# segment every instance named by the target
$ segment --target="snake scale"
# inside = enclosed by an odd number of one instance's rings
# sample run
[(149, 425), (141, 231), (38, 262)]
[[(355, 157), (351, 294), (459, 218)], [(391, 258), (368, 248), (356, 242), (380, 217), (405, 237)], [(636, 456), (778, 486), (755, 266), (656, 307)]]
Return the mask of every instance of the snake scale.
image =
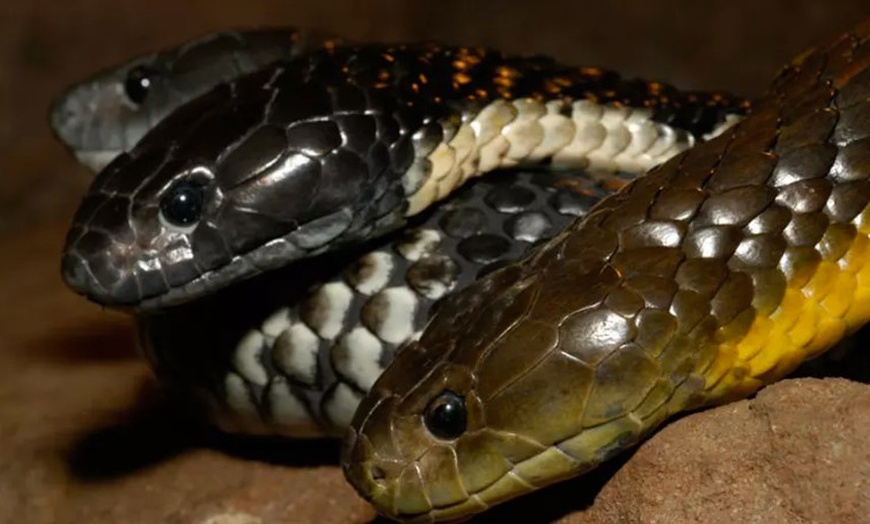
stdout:
[(293, 267), (318, 254), (336, 255), (445, 207), (437, 205), (467, 180), (494, 169), (547, 162), (547, 166), (650, 172), (596, 205), (553, 238), (443, 298), (420, 334), (395, 354), (354, 415), (341, 459), (348, 479), (383, 514), (399, 520), (432, 521), (467, 517), (499, 502), (587, 470), (641, 439), (674, 413), (747, 395), (827, 348), (868, 319), (862, 254), (867, 242), (866, 140), (868, 29), (865, 25), (790, 64), (739, 124), (730, 119), (750, 106), (732, 97), (679, 92), (656, 82), (633, 82), (596, 68), (569, 68), (543, 58), (509, 58), (489, 50), (420, 45), (337, 45), (324, 47), (230, 81), (178, 108), (99, 174), (72, 223), (62, 270), (70, 287), (103, 305), (134, 309), (144, 316), (224, 292), (283, 264), (294, 281)]

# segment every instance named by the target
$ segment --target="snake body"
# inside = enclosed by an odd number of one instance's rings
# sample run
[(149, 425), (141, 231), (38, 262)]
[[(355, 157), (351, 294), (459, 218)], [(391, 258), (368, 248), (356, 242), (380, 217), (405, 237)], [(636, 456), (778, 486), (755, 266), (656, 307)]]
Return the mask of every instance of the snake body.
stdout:
[(500, 502), (588, 470), (633, 445), (676, 413), (744, 397), (788, 373), (804, 360), (824, 351), (870, 318), (870, 20), (856, 28), (803, 54), (783, 69), (747, 118), (720, 136), (680, 154), (604, 200), (545, 245), (444, 300), (417, 342), (398, 353), (357, 410), (342, 455), (349, 481), (385, 515), (396, 519), (425, 522), (467, 517)]
[[(620, 186), (635, 175), (556, 173), (508, 171), (469, 185), (434, 208), (410, 219), (412, 228), (306, 264), (296, 264), (175, 307), (141, 312), (136, 316), (143, 345), (160, 377), (210, 406), (210, 419), (231, 431), (276, 433), (291, 437), (337, 435), (344, 430), (359, 402), (398, 348), (421, 331), (432, 309), (443, 296), (467, 286), (483, 272), (514, 259), (559, 231), (604, 195)], [(299, 31), (229, 32), (200, 39), (120, 66), (66, 92), (55, 107), (91, 107), (94, 113), (71, 123), (54, 115), (56, 134), (63, 139), (81, 160), (91, 150), (121, 152), (100, 141), (96, 129), (109, 129), (128, 137), (144, 131), (142, 126), (186, 103), (196, 78), (201, 93), (239, 72), (226, 64), (252, 63), (246, 52), (273, 60), (287, 42), (297, 42), (285, 58), (298, 56)], [(627, 83), (629, 92), (609, 92), (613, 79), (588, 86), (588, 100), (600, 96), (631, 101), (639, 89), (673, 97), (683, 116), (660, 114), (657, 118), (692, 125), (687, 129), (656, 123), (662, 157), (693, 142), (695, 133), (724, 124), (745, 108), (745, 103), (727, 95), (679, 94), (657, 83)], [(643, 136), (642, 130), (650, 130), (652, 113), (642, 107), (625, 106), (606, 122), (586, 121), (589, 142), (625, 142), (625, 135)], [(122, 80), (139, 75), (143, 63), (149, 63), (154, 82), (147, 97), (139, 101), (136, 118), (120, 118), (103, 99), (113, 100)], [(610, 153), (623, 165), (631, 165), (629, 152), (601, 146), (596, 161), (605, 164)], [(726, 99), (734, 111), (717, 114), (713, 122), (698, 121), (714, 114), (709, 106), (712, 100), (727, 108)], [(155, 88), (185, 84), (189, 89), (174, 97)], [(540, 128), (530, 127), (531, 139), (540, 141)], [(86, 147), (77, 137), (92, 136)], [(628, 123), (624, 115), (639, 110)]]
[(420, 45), (368, 45), (327, 46), (227, 82), (173, 111), (127, 153), (122, 154), (98, 174), (74, 218), (64, 250), (61, 272), (71, 288), (106, 306), (151, 310), (188, 301), (293, 261), (342, 248), (398, 228), (469, 179), (499, 168), (550, 162), (552, 166), (594, 168), (641, 172), (734, 123), (726, 117), (743, 113), (742, 100), (703, 93), (683, 93), (661, 83), (626, 80), (602, 69), (569, 67), (544, 58), (506, 56), (491, 50)]

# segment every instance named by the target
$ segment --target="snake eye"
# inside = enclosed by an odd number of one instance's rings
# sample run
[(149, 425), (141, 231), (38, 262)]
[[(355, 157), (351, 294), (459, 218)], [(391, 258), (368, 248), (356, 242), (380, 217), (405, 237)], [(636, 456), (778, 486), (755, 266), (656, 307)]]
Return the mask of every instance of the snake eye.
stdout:
[(163, 196), (160, 202), (160, 210), (161, 218), (170, 225), (178, 227), (189, 226), (199, 220), (204, 202), (203, 185), (188, 179), (183, 179), (171, 186)]
[(424, 418), (426, 426), (430, 433), (437, 438), (445, 440), (453, 440), (465, 432), (467, 425), (467, 412), (464, 398), (449, 390), (445, 390), (432, 400), (426, 408)]
[(156, 72), (152, 69), (144, 65), (142, 66), (137, 66), (129, 70), (124, 83), (125, 92), (130, 101), (138, 105), (144, 102), (152, 85)]

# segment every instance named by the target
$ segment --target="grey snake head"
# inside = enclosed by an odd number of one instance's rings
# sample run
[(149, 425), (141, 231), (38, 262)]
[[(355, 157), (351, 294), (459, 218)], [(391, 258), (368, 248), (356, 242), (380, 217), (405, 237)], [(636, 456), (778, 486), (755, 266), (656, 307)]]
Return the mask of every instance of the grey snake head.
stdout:
[(217, 83), (230, 80), (279, 60), (296, 56), (321, 43), (327, 37), (291, 28), (266, 28), (213, 33), (152, 54), (140, 56), (119, 66), (108, 68), (69, 88), (53, 103), (49, 115), (51, 127), (55, 135), (81, 163), (94, 171), (99, 171), (118, 155), (131, 149), (149, 130), (177, 107), (204, 93)]

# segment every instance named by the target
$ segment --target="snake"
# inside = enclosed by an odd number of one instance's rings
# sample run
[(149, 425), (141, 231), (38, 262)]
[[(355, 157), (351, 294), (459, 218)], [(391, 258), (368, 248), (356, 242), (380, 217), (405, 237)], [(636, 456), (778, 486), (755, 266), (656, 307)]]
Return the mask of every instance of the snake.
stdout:
[(752, 102), (748, 116), (718, 136), (673, 157), (606, 198), (549, 241), (444, 300), (418, 339), (398, 352), (357, 409), (343, 447), (342, 464), (349, 482), (383, 514), (399, 521), (424, 522), (463, 519), (518, 496), (590, 470), (635, 445), (675, 415), (745, 397), (792, 371), (800, 362), (824, 352), (870, 318), (870, 22), (865, 22), (800, 54), (780, 71), (764, 94)]
[(483, 48), (446, 47), (433, 44), (349, 44), (323, 47), (226, 82), (173, 110), (128, 151), (117, 156), (96, 176), (72, 219), (61, 261), (63, 280), (75, 291), (102, 305), (142, 311), (180, 304), (292, 262), (336, 250), (395, 230), (470, 179), (492, 170), (548, 162), (553, 169), (575, 167), (641, 172), (733, 123), (734, 99), (702, 93), (680, 93), (666, 84), (626, 79), (602, 69), (565, 66), (545, 57), (514, 57)]
[[(468, 184), (437, 206), (411, 219), (409, 227), (324, 260), (294, 265), (177, 306), (136, 314), (140, 343), (163, 382), (182, 390), (184, 397), (198, 399), (208, 413), (205, 418), (228, 432), (271, 433), (289, 437), (341, 436), (363, 396), (402, 344), (418, 334), (441, 297), (462, 288), (492, 268), (514, 259), (561, 230), (598, 200), (635, 176), (631, 173), (593, 172), (538, 172), (510, 170)], [(132, 60), (68, 89), (55, 104), (51, 119), (56, 135), (87, 166), (88, 151), (101, 151), (101, 158), (115, 157), (128, 150), (101, 141), (93, 128), (106, 129), (130, 137), (160, 120), (152, 115), (167, 114), (190, 100), (195, 78), (200, 94), (229, 77), (240, 76), (238, 63), (253, 63), (244, 53), (274, 59), (298, 56), (299, 29), (261, 31), (226, 31)], [(136, 113), (120, 119), (112, 107), (122, 88), (128, 101), (136, 99)], [(731, 99), (734, 111), (718, 118), (721, 125), (741, 112), (747, 101), (718, 92), (714, 99)], [(79, 115), (70, 123), (68, 108), (92, 107), (93, 115)], [(148, 90), (143, 95), (143, 64), (148, 64)], [(661, 127), (669, 138), (686, 129)], [(701, 102), (715, 96), (680, 95)], [(336, 44), (334, 39), (317, 41), (324, 47)], [(688, 134), (680, 147), (688, 147), (693, 137)], [(186, 85), (185, 91), (164, 87)], [(601, 133), (602, 125), (586, 132)]]

